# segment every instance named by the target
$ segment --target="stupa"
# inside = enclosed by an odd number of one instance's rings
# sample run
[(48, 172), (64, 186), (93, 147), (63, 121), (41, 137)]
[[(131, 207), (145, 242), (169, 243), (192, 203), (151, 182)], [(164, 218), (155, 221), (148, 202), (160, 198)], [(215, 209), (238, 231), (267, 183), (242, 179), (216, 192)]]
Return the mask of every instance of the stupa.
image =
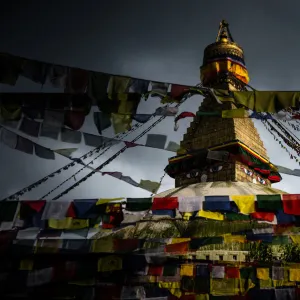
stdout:
[[(219, 103), (212, 97), (205, 97), (196, 116), (184, 136), (176, 156), (169, 159), (169, 163), (165, 169), (166, 173), (175, 179), (175, 188), (159, 193), (154, 197), (181, 197), (251, 195), (273, 195), (286, 194), (285, 192), (271, 187), (271, 184), (282, 180), (276, 168), (269, 160), (266, 150), (251, 118), (223, 118), (204, 115), (208, 112), (237, 109), (236, 103), (228, 102)], [(183, 216), (177, 215), (176, 220), (163, 216), (145, 216), (144, 221), (127, 227), (115, 235), (120, 238), (158, 239), (171, 238), (190, 238), (215, 237), (241, 230), (257, 229), (266, 227), (271, 225), (250, 222), (249, 216), (232, 221), (220, 222), (215, 219), (195, 218), (189, 213), (184, 213)], [(245, 90), (249, 80), (248, 73), (244, 61), (243, 50), (233, 40), (226, 22), (222, 20), (216, 42), (206, 47), (201, 72), (201, 81), (205, 87), (211, 87), (214, 91), (221, 90)], [(249, 260), (250, 244), (236, 243), (206, 245), (193, 252), (182, 254), (178, 256), (194, 260), (219, 260), (233, 262), (241, 262)], [(276, 245), (273, 252), (276, 257), (279, 253)]]
[[(170, 158), (166, 171), (171, 177), (175, 178), (175, 188), (158, 194), (159, 197), (174, 196), (234, 195), (239, 194), (281, 194), (285, 192), (270, 187), (272, 183), (280, 181), (281, 178), (276, 169), (269, 161), (266, 150), (251, 118), (224, 118), (209, 116), (204, 116), (206, 112), (228, 110), (238, 108), (235, 103), (227, 102), (220, 104), (214, 99), (210, 97), (205, 97), (196, 115), (180, 144), (181, 148), (175, 157)], [(248, 72), (244, 60), (244, 51), (233, 39), (226, 21), (221, 21), (216, 42), (207, 46), (204, 51), (203, 63), (200, 69), (201, 79), (203, 86), (215, 89), (234, 91), (244, 91), (249, 81)], [(207, 153), (212, 150), (219, 150), (230, 155), (236, 159), (211, 160), (207, 158)], [(256, 165), (263, 164), (263, 168)]]

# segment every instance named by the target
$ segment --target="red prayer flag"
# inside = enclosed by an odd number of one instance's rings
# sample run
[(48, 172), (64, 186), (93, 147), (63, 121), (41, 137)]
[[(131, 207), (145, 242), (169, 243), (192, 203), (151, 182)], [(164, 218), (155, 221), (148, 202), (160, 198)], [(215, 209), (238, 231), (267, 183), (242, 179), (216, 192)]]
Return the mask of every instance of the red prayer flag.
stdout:
[(167, 210), (178, 209), (178, 198), (176, 197), (170, 197), (166, 198), (154, 198), (152, 205), (152, 210)]
[(135, 250), (139, 247), (139, 240), (137, 239), (114, 239), (113, 244), (114, 242), (114, 250), (117, 251), (123, 252), (127, 252)]
[(170, 95), (172, 99), (177, 100), (181, 100), (181, 98), (185, 92), (187, 92), (189, 89), (189, 87), (175, 84), (172, 84), (171, 87)]
[(27, 205), (31, 208), (37, 212), (40, 212), (44, 206), (46, 202), (45, 200), (40, 200), (36, 201), (23, 201), (23, 203)]
[(240, 278), (240, 273), (239, 268), (233, 267), (226, 267), (226, 278)]
[(282, 197), (283, 205), (283, 209), (286, 214), (296, 215), (300, 215), (300, 194), (283, 194)]
[(155, 276), (161, 276), (163, 271), (163, 266), (150, 265), (148, 269), (148, 275)]
[(73, 202), (71, 202), (67, 212), (66, 217), (68, 217), (75, 218), (76, 216), (75, 210)]
[(170, 244), (165, 246), (165, 252), (174, 253), (184, 253), (188, 251), (189, 242), (181, 242), (183, 243)]
[(65, 111), (64, 122), (64, 124), (74, 130), (78, 130), (83, 126), (85, 119), (85, 114), (84, 112), (76, 111)]
[(274, 220), (275, 214), (271, 212), (255, 212), (250, 214), (252, 218), (266, 221), (271, 222)]

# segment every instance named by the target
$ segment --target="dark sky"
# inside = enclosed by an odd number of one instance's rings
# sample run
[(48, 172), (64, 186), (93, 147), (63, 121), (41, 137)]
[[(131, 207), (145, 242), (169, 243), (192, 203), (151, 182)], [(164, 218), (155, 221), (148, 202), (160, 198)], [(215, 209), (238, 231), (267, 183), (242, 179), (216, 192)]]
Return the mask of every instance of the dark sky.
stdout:
[(224, 18), (230, 23), (233, 36), (243, 46), (253, 85), (263, 88), (282, 89), (296, 89), (298, 85), (300, 43), (298, 41), (300, 23), (299, 12), (300, 4), (297, 0), (253, 1), (226, 1), (214, 0), (210, 1), (148, 0), (71, 1), (31, 0), (27, 1), (11, 1), (1, 11), (1, 49), (32, 58), (95, 70), (141, 76), (176, 82), (195, 83), (202, 57), (203, 47), (214, 41), (220, 20)]
[[(205, 46), (214, 42), (220, 21), (225, 18), (229, 23), (233, 37), (245, 50), (246, 61), (251, 79), (250, 84), (260, 90), (300, 90), (300, 47), (299, 36), (300, 20), (299, 15), (300, 1), (220, 1), (163, 0), (97, 1), (48, 1), (29, 0), (27, 1), (11, 1), (2, 6), (0, 12), (0, 30), (1, 40), (0, 51), (38, 60), (113, 74), (124, 75), (172, 83), (195, 84), (199, 83), (199, 71)], [(0, 153), (1, 164), (6, 173), (1, 175), (1, 195), (8, 194), (45, 175), (68, 161), (57, 159), (55, 165), (30, 157), (2, 147)], [(115, 167), (124, 172), (131, 172), (132, 177), (154, 180), (158, 180), (170, 154), (158, 154), (152, 150), (134, 152), (118, 159)], [(103, 196), (119, 196), (110, 187), (117, 182), (98, 176), (70, 197), (97, 197), (101, 192)], [(292, 168), (300, 168), (291, 161), (266, 132), (259, 127), (262, 138), (273, 162)], [(185, 122), (176, 136), (173, 131), (173, 120), (155, 129), (155, 133), (168, 133), (171, 139), (179, 142), (190, 121)], [(15, 87), (0, 86), (1, 91), (19, 92), (26, 91), (38, 92), (41, 88), (25, 80), (20, 80)], [(295, 193), (296, 179), (286, 176), (280, 187)], [(134, 191), (125, 184), (119, 184), (120, 192), (127, 193), (131, 196), (146, 195), (138, 189)], [(140, 111), (152, 113), (159, 103), (159, 101), (144, 104)], [(183, 109), (194, 111), (200, 104), (199, 98), (193, 98)], [(93, 186), (97, 186), (100, 180), (109, 188), (101, 191)], [(137, 153), (141, 158), (141, 164), (133, 169)], [(86, 123), (84, 128), (93, 132), (92, 123)], [(173, 182), (169, 180), (165, 186), (169, 188)], [(49, 141), (41, 141), (45, 145), (50, 146)], [(32, 197), (42, 196), (34, 193)], [(56, 148), (62, 145), (51, 145)], [(39, 166), (34, 169), (33, 164)], [(46, 87), (45, 91), (51, 91)]]

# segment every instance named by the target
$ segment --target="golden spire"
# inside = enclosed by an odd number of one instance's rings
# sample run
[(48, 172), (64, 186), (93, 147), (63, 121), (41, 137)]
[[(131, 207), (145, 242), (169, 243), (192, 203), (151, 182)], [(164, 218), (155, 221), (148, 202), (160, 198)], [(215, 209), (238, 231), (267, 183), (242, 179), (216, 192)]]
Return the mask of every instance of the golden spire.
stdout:
[(231, 34), (229, 29), (229, 25), (227, 21), (223, 20), (220, 23), (219, 27), (219, 31), (216, 40), (216, 42), (228, 42), (234, 43), (234, 41)]
[[(224, 20), (222, 20), (219, 25), (219, 29), (215, 43), (208, 45), (204, 51), (203, 63), (200, 69), (201, 73), (201, 81), (204, 86), (225, 89), (233, 89), (244, 90), (244, 84), (249, 83), (249, 78), (246, 66), (245, 66), (243, 49), (235, 42), (230, 32), (228, 23)], [(239, 80), (231, 79), (233, 78), (237, 78)]]

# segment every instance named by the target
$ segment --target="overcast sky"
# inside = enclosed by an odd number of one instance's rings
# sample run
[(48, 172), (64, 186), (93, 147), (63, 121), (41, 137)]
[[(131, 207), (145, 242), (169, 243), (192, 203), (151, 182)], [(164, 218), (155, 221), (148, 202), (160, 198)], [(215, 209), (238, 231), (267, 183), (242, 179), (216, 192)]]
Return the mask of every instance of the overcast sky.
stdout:
[[(298, 14), (300, 5), (298, 1), (208, 1), (204, 1), (152, 0), (69, 1), (61, 0), (54, 5), (54, 1), (12, 1), (1, 8), (0, 15), (1, 52), (5, 52), (42, 61), (109, 73), (166, 82), (193, 85), (199, 83), (199, 67), (202, 63), (203, 53), (205, 46), (215, 41), (219, 23), (224, 18), (229, 22), (233, 37), (245, 50), (246, 63), (251, 77), (250, 84), (258, 90), (300, 90), (300, 44), (298, 40), (300, 21)], [(68, 163), (68, 159), (57, 157), (55, 161), (49, 161), (25, 154), (0, 145), (0, 199), (15, 192)], [(145, 179), (159, 181), (171, 152), (142, 147), (128, 150), (105, 169), (107, 171), (120, 171), (136, 180)], [(66, 199), (128, 196), (135, 197), (146, 197), (151, 194), (110, 177), (97, 174), (64, 197)], [(292, 168), (300, 168), (278, 145), (260, 123), (255, 122), (273, 163)], [(168, 135), (168, 139), (179, 142), (190, 123), (190, 119), (182, 120), (178, 133), (173, 131), (173, 118), (168, 118), (150, 133), (164, 133)], [(37, 199), (76, 171), (79, 167), (75, 167), (24, 196), (28, 199)], [(39, 92), (41, 87), (21, 77), (15, 87), (0, 85), (0, 92)], [(283, 175), (283, 182), (272, 186), (294, 193), (300, 193), (298, 177)], [(159, 104), (158, 99), (152, 98), (139, 107), (140, 113), (152, 113)], [(39, 143), (53, 149), (75, 147), (77, 146), (40, 138)], [(182, 106), (181, 110), (195, 112), (201, 102), (201, 97), (194, 97)], [(81, 130), (87, 132), (98, 133), (90, 116)], [(111, 151), (94, 162), (93, 166), (97, 166), (117, 151), (119, 146), (115, 146)], [(174, 181), (166, 176), (160, 191), (174, 187)], [(80, 156), (91, 149), (82, 143), (74, 156)], [(60, 92), (60, 90), (45, 86), (42, 92)], [(78, 180), (89, 171), (85, 170), (78, 175)], [(67, 188), (74, 183), (73, 179), (63, 187)], [(105, 134), (112, 137), (112, 130), (108, 129)], [(49, 197), (54, 196), (64, 189), (60, 189)], [(139, 141), (145, 143), (145, 137)]]

